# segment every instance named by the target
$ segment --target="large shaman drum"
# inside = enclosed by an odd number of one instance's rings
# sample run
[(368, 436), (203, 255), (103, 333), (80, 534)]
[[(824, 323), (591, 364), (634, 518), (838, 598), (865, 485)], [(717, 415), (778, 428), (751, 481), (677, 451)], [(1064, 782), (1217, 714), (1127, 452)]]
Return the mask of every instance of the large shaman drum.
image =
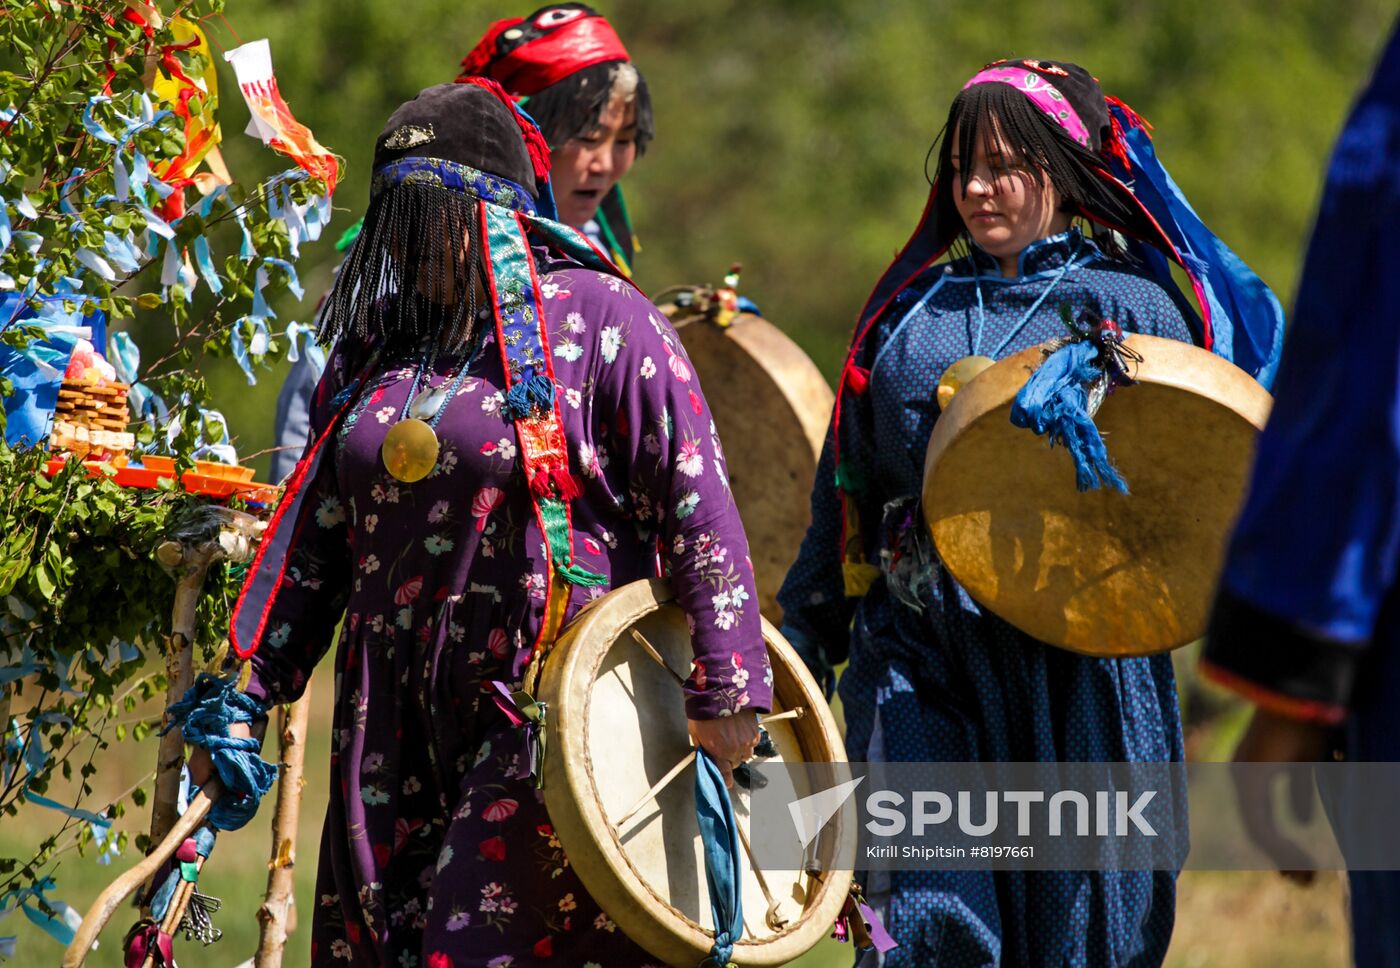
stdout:
[[(547, 707), (543, 795), (555, 831), (587, 890), (624, 932), (668, 965), (696, 965), (711, 952), (713, 924), (695, 805), (695, 776), (678, 674), (687, 673), (692, 657), (686, 619), (666, 581), (645, 579), (619, 588), (585, 609), (562, 633), (544, 665), (537, 695)], [(744, 932), (732, 955), (739, 965), (781, 965), (801, 955), (829, 933), (849, 894), (851, 861), (827, 864), (825, 873), (767, 870), (755, 873), (750, 857), (743, 858)], [(765, 620), (763, 630), (774, 672), (774, 715), (802, 708), (804, 715), (771, 721), (766, 726), (779, 756), (762, 761), (844, 764), (842, 741), (822, 695), (790, 647)], [(749, 795), (737, 782), (731, 792), (738, 824), (748, 839)], [(854, 845), (854, 831), (837, 827), (855, 822), (850, 813), (834, 818), (823, 837)], [(788, 783), (788, 771), (764, 771), (772, 783)], [(793, 789), (780, 792), (794, 799), (815, 791)], [(656, 655), (632, 634), (638, 631)]]
[(762, 316), (740, 312), (726, 328), (670, 305), (661, 307), (672, 317), (699, 378), (723, 445), (732, 492), (746, 528), (757, 585), (757, 601), (764, 616), (777, 623), (781, 616), (775, 598), (809, 525), (811, 492), (818, 460), (835, 399), (820, 371), (795, 342)]
[(1136, 370), (1137, 384), (1110, 393), (1095, 418), (1110, 455), (1131, 489), (1127, 496), (1110, 489), (1079, 493), (1070, 455), (1008, 420), (1014, 398), (1043, 358), (1041, 347), (1030, 348), (983, 371), (959, 391), (935, 425), (926, 456), (922, 508), (940, 560), (979, 604), (1039, 640), (1082, 653), (1104, 656), (1142, 655), (1179, 647), (1204, 634), (1228, 536), (1241, 507), (1257, 437), (1271, 406), (1271, 396), (1246, 373), (1215, 354), (1181, 342), (1131, 334), (1126, 344), (1144, 357)]

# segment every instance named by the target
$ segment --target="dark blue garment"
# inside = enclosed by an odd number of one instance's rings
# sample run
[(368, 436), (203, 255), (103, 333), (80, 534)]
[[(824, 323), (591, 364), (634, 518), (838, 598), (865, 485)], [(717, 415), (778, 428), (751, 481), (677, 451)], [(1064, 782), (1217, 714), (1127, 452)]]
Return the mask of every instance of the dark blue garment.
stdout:
[[(1400, 761), (1400, 452), (1400, 87), (1400, 36), (1396, 32), (1342, 132), (1332, 158), (1275, 389), (1276, 404), (1260, 443), (1248, 501), (1231, 544), (1206, 654), (1206, 670), (1271, 708), (1324, 722), (1346, 721), (1344, 751), (1350, 760)], [(1354, 952), (1357, 965), (1400, 966), (1400, 872), (1351, 875)]]
[[(846, 598), (838, 556), (840, 519), (829, 438), (813, 493), (813, 523), (779, 597), (789, 638), (812, 660), (851, 661), (840, 682), (851, 759), (925, 762), (1014, 761), (1180, 761), (1184, 750), (1170, 658), (1092, 659), (1049, 647), (983, 610), (933, 561), (923, 575), (884, 574), (860, 601)], [(847, 418), (841, 460), (863, 487), (854, 498), (863, 522), (891, 524), (864, 528), (866, 558), (874, 563), (917, 533), (902, 512), (920, 495), (925, 452), (938, 412), (934, 389), (947, 366), (974, 352), (1001, 358), (1065, 333), (1060, 305), (1119, 320), (1124, 330), (1189, 341), (1191, 332), (1172, 298), (1154, 282), (1103, 256), (1089, 239), (1072, 232), (1033, 244), (1021, 255), (1019, 276), (1003, 279), (995, 261), (976, 251), (968, 258), (930, 268), (883, 313), (870, 339), (870, 388)], [(888, 883), (887, 926), (901, 947), (884, 957), (887, 968), (925, 966), (1157, 964), (1165, 954), (1174, 919), (1175, 877), (1170, 873), (908, 871), (893, 874)], [(1065, 456), (1065, 487), (1074, 488), (1074, 470)], [(1056, 289), (1026, 316), (1057, 277)]]

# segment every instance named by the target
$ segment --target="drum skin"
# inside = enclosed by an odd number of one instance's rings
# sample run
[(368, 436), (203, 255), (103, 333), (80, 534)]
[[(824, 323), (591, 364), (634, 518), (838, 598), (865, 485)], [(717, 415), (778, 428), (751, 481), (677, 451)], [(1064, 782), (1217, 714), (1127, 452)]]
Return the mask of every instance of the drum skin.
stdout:
[(764, 616), (778, 624), (782, 618), (775, 598), (810, 524), (810, 500), (818, 460), (834, 404), (834, 396), (819, 370), (795, 342), (765, 318), (741, 312), (730, 327), (723, 328), (670, 307), (685, 349), (695, 367), (722, 442), (731, 489), (746, 529), (757, 586), (757, 601)]
[(1041, 347), (1033, 347), (998, 363), (963, 386), (937, 421), (926, 455), (922, 509), (943, 565), (980, 605), (1040, 641), (1089, 655), (1122, 657), (1155, 653), (1184, 645), (1204, 635), (1229, 535), (1242, 505), (1258, 434), (1266, 420), (1273, 398), (1249, 375), (1217, 355), (1183, 342), (1131, 334), (1126, 344), (1144, 357), (1136, 370), (1137, 384), (1111, 392), (1095, 418), (1111, 458), (1129, 484), (1128, 496), (1108, 488), (1079, 493), (1070, 454), (1008, 419), (1015, 396), (1044, 358)]
[[(690, 751), (681, 686), (633, 640), (631, 629), (639, 630), (678, 674), (687, 674), (693, 657), (685, 617), (664, 580), (643, 580), (621, 587), (584, 609), (564, 630), (545, 662), (537, 695), (547, 706), (543, 794), (554, 830), (586, 889), (626, 934), (668, 965), (696, 965), (710, 953), (713, 926), (694, 798), (695, 775), (693, 763), (620, 828), (615, 824)], [(748, 857), (744, 857), (744, 935), (734, 949), (733, 961), (741, 965), (781, 965), (798, 957), (828, 935), (850, 892), (852, 858), (817, 877), (798, 872), (765, 871), (767, 884), (789, 923), (777, 932), (765, 923), (767, 904)], [(774, 713), (803, 706), (804, 717), (771, 723), (767, 728), (780, 756), (776, 760), (844, 764), (844, 750), (838, 729), (819, 690), (789, 646), (765, 620), (763, 630), (774, 669)], [(738, 823), (748, 831), (748, 792), (736, 785), (731, 792)], [(833, 825), (854, 822), (853, 813), (832, 820)], [(854, 843), (854, 833), (834, 839)]]

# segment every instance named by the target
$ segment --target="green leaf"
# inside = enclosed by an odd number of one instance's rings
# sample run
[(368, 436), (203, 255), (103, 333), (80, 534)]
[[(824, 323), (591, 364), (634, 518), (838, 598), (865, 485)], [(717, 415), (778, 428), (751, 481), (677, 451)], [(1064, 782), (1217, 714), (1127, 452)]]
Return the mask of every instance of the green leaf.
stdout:
[(51, 600), (55, 595), (57, 588), (55, 580), (49, 570), (47, 561), (41, 561), (31, 571), (36, 586), (41, 596), (47, 600)]

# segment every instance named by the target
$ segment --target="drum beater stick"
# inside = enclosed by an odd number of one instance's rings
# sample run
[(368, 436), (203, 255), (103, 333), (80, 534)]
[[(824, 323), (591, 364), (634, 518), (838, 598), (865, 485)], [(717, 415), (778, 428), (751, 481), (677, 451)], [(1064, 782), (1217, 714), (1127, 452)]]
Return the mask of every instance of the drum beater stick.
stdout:
[[(634, 641), (641, 646), (654, 661), (668, 672), (678, 684), (684, 685), (685, 679), (668, 664), (658, 651), (640, 631), (634, 628), (631, 632)], [(794, 707), (793, 709), (763, 717), (758, 720), (758, 726), (778, 721), (803, 718), (805, 714), (805, 707)]]
[(748, 835), (743, 825), (736, 819), (736, 826), (741, 842), (749, 861), (750, 866), (756, 877), (763, 895), (768, 904), (768, 908), (765, 917), (766, 924), (772, 931), (780, 931), (789, 922), (779, 915), (779, 902), (774, 899), (770, 891), (763, 872), (755, 860)]
[(649, 802), (659, 796), (660, 792), (696, 758), (697, 750), (693, 749), (636, 802), (615, 825), (615, 829), (620, 829)]
[(669, 673), (678, 684), (684, 685), (685, 679), (671, 667), (660, 654), (658, 650), (652, 645), (640, 631), (634, 628), (632, 632), (632, 637), (647, 653), (652, 659)]

